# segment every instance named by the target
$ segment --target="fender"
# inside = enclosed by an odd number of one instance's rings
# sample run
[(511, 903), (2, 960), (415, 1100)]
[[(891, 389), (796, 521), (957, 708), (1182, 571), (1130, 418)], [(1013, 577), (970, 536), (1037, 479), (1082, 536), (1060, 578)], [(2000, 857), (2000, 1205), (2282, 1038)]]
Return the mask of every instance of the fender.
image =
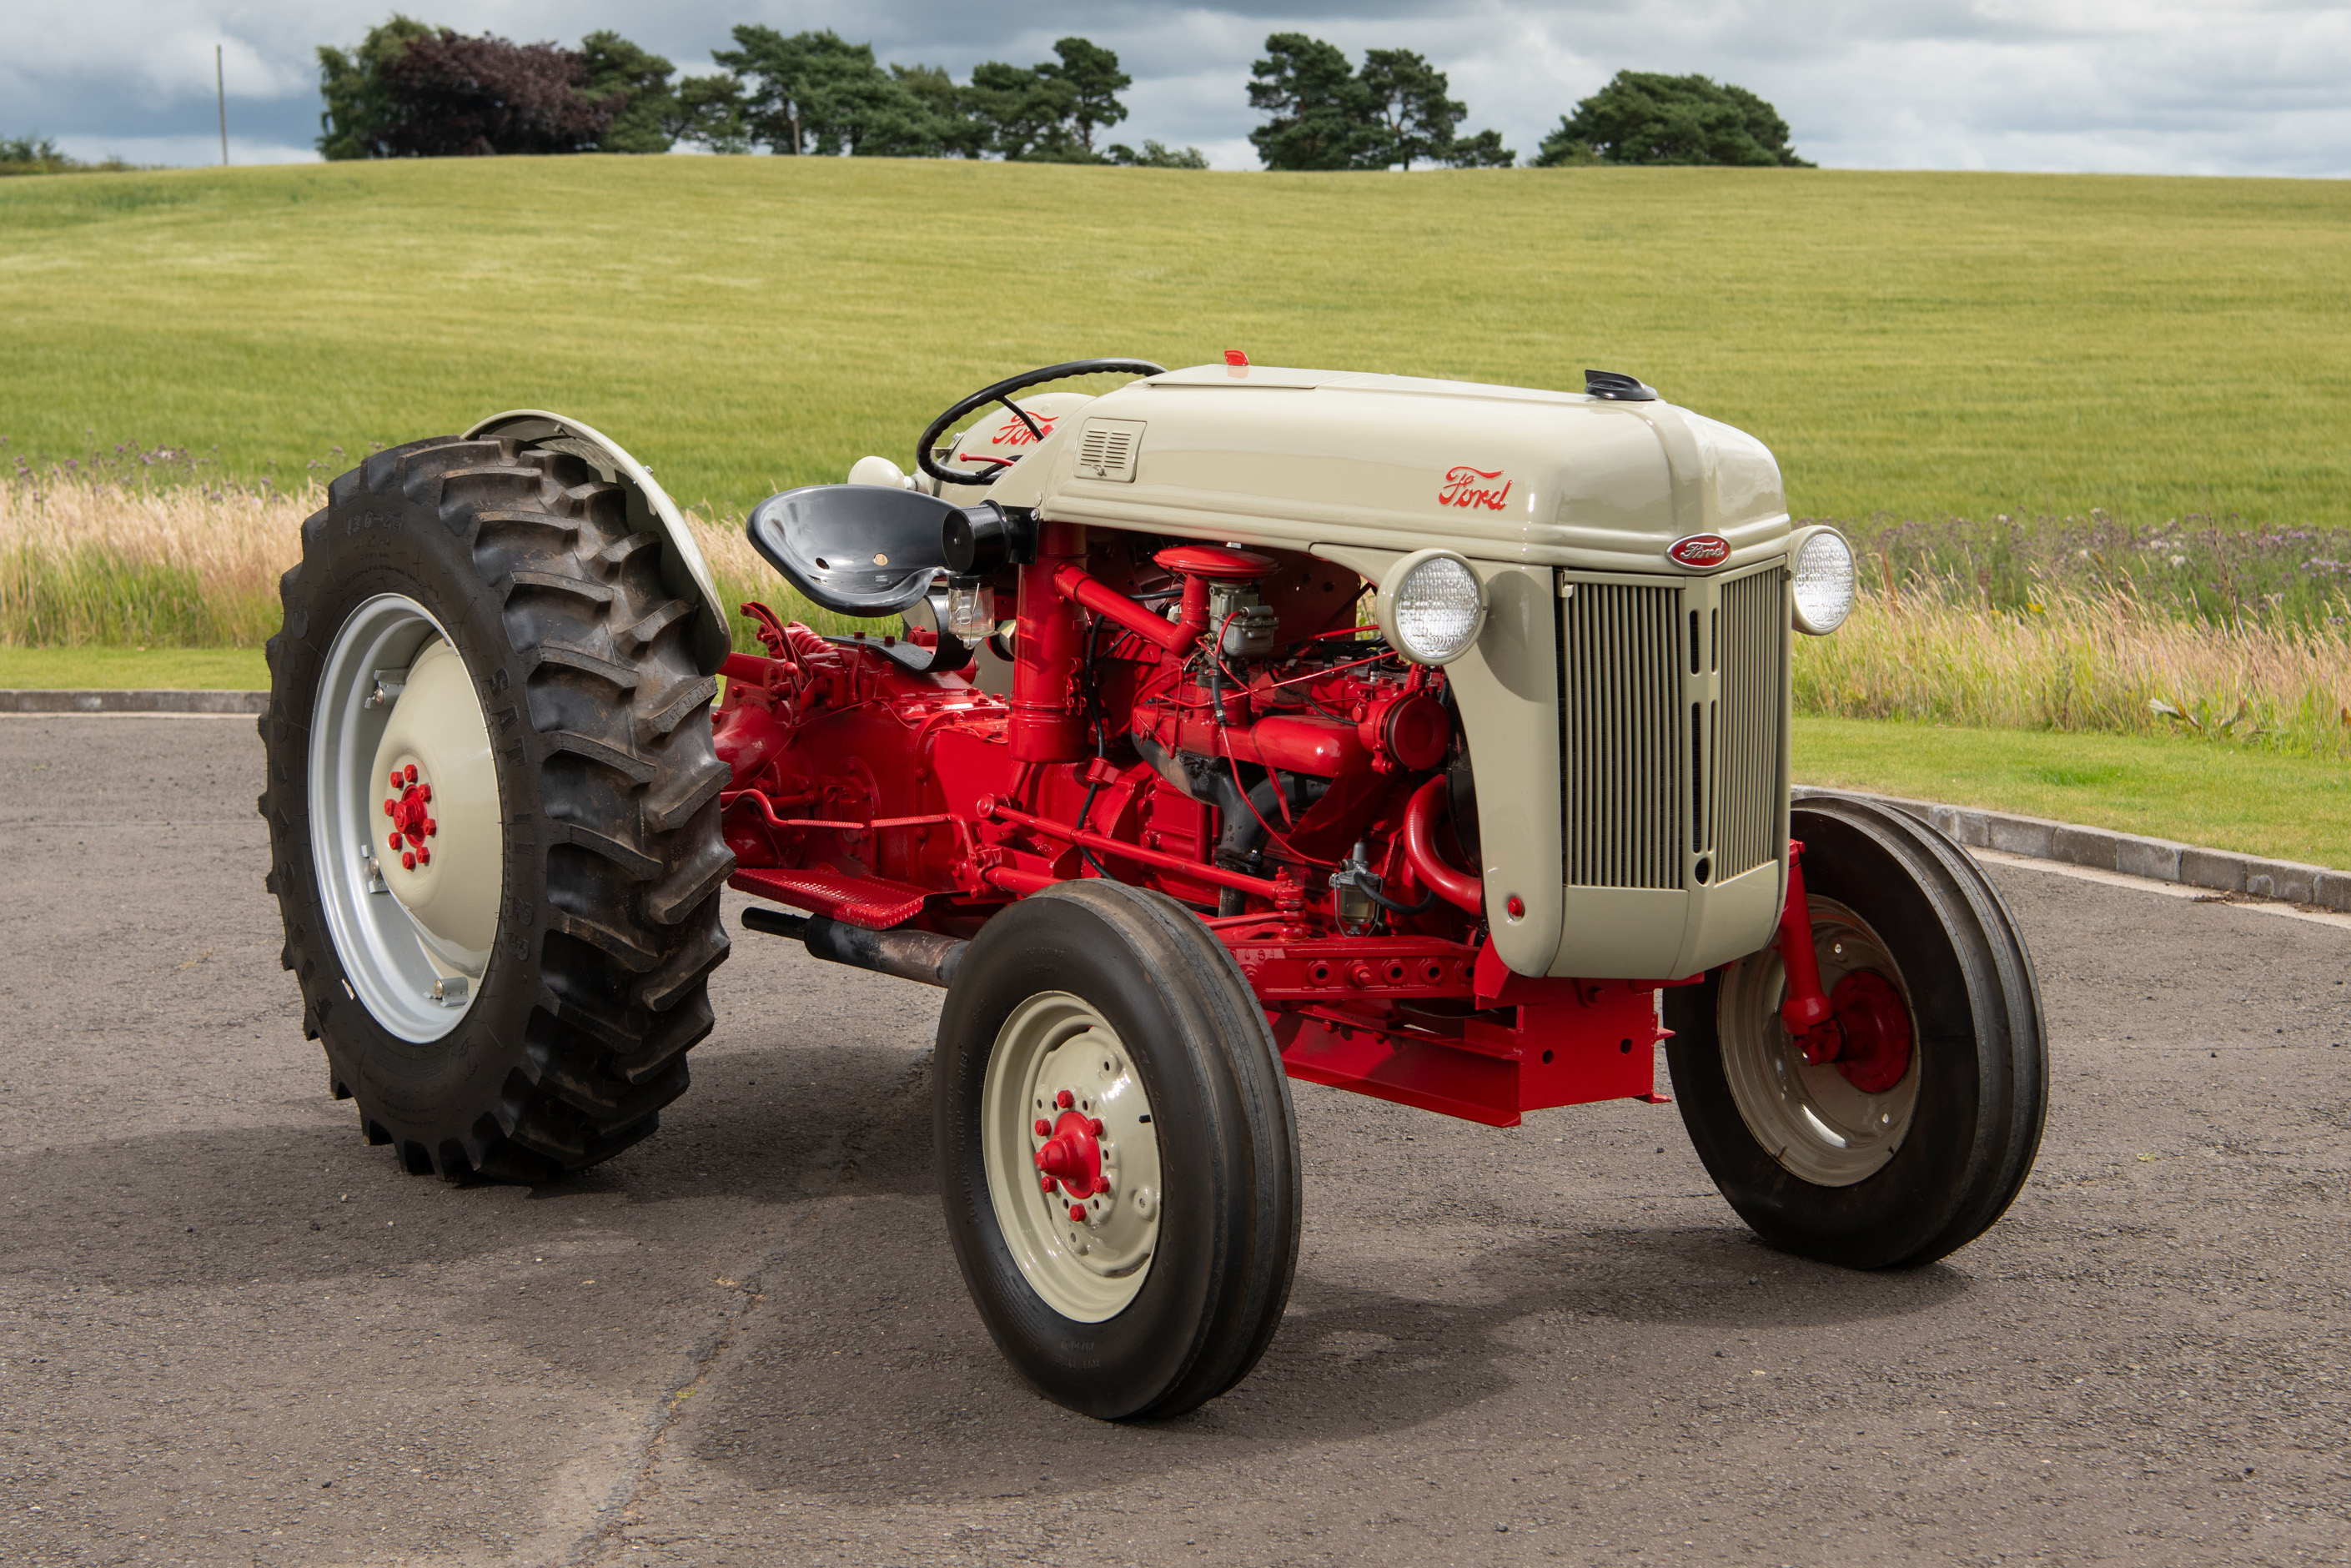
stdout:
[(692, 598), (703, 607), (689, 633), (697, 667), (705, 674), (716, 673), (730, 650), (730, 612), (721, 601), (710, 570), (679, 510), (646, 468), (610, 438), (572, 418), (539, 410), (508, 410), (478, 422), (464, 433), (466, 439), (506, 435), (580, 456), (608, 482), (622, 484), (630, 493), (629, 517), (634, 531), (649, 531), (657, 525), (668, 542), (661, 568), (664, 583), (674, 593)]

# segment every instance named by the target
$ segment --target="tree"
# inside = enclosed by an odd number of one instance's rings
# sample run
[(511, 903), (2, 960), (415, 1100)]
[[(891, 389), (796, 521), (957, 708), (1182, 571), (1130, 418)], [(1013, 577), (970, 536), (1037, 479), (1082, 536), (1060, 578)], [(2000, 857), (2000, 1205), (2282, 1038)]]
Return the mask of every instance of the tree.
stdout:
[(1207, 159), (1198, 147), (1187, 146), (1180, 150), (1171, 149), (1155, 140), (1145, 139), (1140, 152), (1123, 144), (1113, 143), (1106, 149), (1109, 161), (1113, 164), (1134, 167), (1206, 170), (1208, 166)]
[(1066, 89), (1066, 121), (1074, 131), (1077, 144), (1090, 162), (1095, 158), (1094, 130), (1123, 121), (1128, 112), (1117, 95), (1132, 85), (1132, 78), (1121, 70), (1116, 54), (1084, 38), (1067, 36), (1054, 45), (1059, 65), (1040, 64), (1037, 68), (1040, 76), (1050, 72)]
[(391, 156), (382, 133), (393, 116), (393, 93), (384, 78), (385, 68), (403, 55), (411, 43), (434, 35), (440, 30), (396, 13), (386, 23), (370, 29), (361, 44), (350, 53), (324, 45), (317, 49), (325, 107), (316, 144), (325, 159), (337, 161)]
[(1120, 69), (1115, 52), (1071, 36), (1055, 43), (1056, 59), (1024, 68), (990, 61), (977, 66), (959, 100), (984, 148), (1008, 160), (1099, 163), (1108, 160), (1094, 146), (1095, 131), (1123, 120), (1128, 112), (1117, 96), (1133, 79)]
[(939, 153), (951, 131), (906, 81), (878, 66), (870, 44), (850, 45), (830, 30), (805, 32), (788, 37), (761, 25), (739, 25), (731, 29), (737, 48), (713, 52), (713, 59), (737, 78), (735, 102), (726, 104), (723, 91), (697, 90), (700, 113), (718, 127), (738, 126), (742, 141), (761, 143), (778, 154), (923, 156)]
[(1403, 49), (1369, 49), (1360, 70), (1351, 70), (1345, 54), (1330, 44), (1298, 34), (1277, 34), (1266, 40), (1270, 58), (1255, 62), (1250, 104), (1274, 116), (1250, 137), (1267, 167), (1280, 169), (1410, 169), (1416, 161), (1461, 167), (1510, 166), (1517, 158), (1490, 129), (1465, 140), (1457, 133), (1467, 106), (1448, 97), (1448, 78), (1417, 52)]
[(580, 50), (585, 65), (585, 96), (592, 101), (613, 106), (613, 116), (598, 149), (608, 152), (652, 154), (669, 151), (682, 119), (678, 98), (670, 82), (674, 70), (670, 61), (640, 47), (610, 30), (599, 30), (582, 38)]
[(1441, 152), (1437, 161), (1453, 168), (1508, 168), (1516, 165), (1517, 156), (1515, 151), (1503, 146), (1498, 131), (1487, 129), (1469, 138), (1458, 139)]
[(1547, 167), (1594, 161), (1616, 164), (1812, 167), (1789, 144), (1789, 128), (1771, 105), (1749, 90), (1700, 75), (1675, 76), (1622, 70), (1600, 92), (1581, 101), (1543, 141), (1535, 163)]
[(1067, 161), (1069, 154), (1079, 151), (1065, 124), (1072, 106), (1070, 86), (1040, 67), (1020, 67), (992, 61), (976, 66), (959, 100), (985, 150), (1008, 161)]
[(413, 40), (381, 70), (392, 101), (392, 116), (381, 131), (382, 142), (392, 156), (461, 156), (578, 152), (594, 149), (612, 124), (615, 102), (587, 97), (585, 56), (548, 43), (518, 45), (494, 36), (465, 37), (447, 29)]
[(1297, 32), (1270, 35), (1265, 45), (1269, 57), (1254, 62), (1249, 93), (1250, 106), (1272, 116), (1249, 137), (1267, 168), (1280, 170), (1332, 170), (1351, 168), (1377, 146), (1381, 134), (1371, 93), (1337, 47)]
[(592, 32), (575, 51), (549, 43), (519, 45), (489, 35), (469, 37), (396, 14), (349, 54), (330, 47), (319, 48), (325, 108), (318, 146), (328, 159), (598, 151), (649, 153), (667, 151), (684, 118), (668, 62), (610, 31)]
[(1466, 105), (1447, 98), (1448, 78), (1416, 52), (1402, 49), (1368, 49), (1357, 77), (1365, 89), (1374, 116), (1384, 134), (1366, 149), (1362, 161), (1368, 166), (1383, 168), (1398, 165), (1408, 171), (1415, 161), (1437, 161), (1453, 143), (1457, 127), (1467, 113)]

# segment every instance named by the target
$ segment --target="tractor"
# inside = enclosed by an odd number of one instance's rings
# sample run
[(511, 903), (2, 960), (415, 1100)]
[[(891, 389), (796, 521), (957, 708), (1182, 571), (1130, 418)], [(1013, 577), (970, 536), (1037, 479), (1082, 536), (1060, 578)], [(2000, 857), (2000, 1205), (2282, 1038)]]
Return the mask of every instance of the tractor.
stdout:
[(1282, 1320), (1301, 1223), (1292, 1078), (1500, 1128), (1544, 1109), (1659, 1094), (1656, 1046), (1695, 1150), (1731, 1207), (1771, 1246), (1856, 1270), (1924, 1265), (1983, 1234), (2020, 1191), (2037, 1150), (2047, 1092), (2042, 1004), (2017, 924), (1972, 859), (1921, 821), (1867, 800), (1790, 787), (1792, 638), (1833, 634), (1855, 598), (1855, 552), (1834, 526), (1793, 526), (1767, 447), (1619, 372), (1587, 371), (1580, 392), (1253, 365), (1238, 352), (1195, 369), (1091, 359), (1015, 375), (954, 402), (915, 441), (912, 474), (880, 455), (752, 509), (748, 542), (800, 596), (862, 629), (827, 635), (750, 602), (746, 653), (682, 514), (643, 464), (578, 420), (528, 409), (374, 454), (333, 482), (282, 585), (260, 808), (304, 1022), (369, 1140), (450, 1181), (552, 1182), (652, 1134), (714, 1021), (707, 983), (730, 949), (721, 891), (747, 895), (740, 925), (835, 963), (945, 988), (930, 1077), (946, 1227), (973, 1302), (1006, 1358), (1045, 1397), (1104, 1420), (1189, 1411), (1245, 1377)]

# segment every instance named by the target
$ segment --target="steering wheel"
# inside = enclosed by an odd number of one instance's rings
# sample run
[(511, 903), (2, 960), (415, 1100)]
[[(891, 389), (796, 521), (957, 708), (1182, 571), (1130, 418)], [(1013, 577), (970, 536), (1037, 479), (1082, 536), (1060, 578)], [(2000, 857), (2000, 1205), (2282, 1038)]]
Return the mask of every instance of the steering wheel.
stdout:
[(1093, 359), (1052, 365), (1001, 381), (963, 398), (935, 418), (919, 437), (915, 455), (918, 469), (944, 484), (990, 486), (1012, 465), (1009, 461), (999, 460), (997, 466), (976, 472), (959, 472), (942, 465), (933, 455), (934, 441), (953, 423), (971, 412), (991, 402), (1001, 402), (1040, 441), (1045, 434), (1035, 419), (1010, 401), (1010, 393), (1046, 382), (1095, 373), (1125, 372), (1144, 376), (1165, 374), (1165, 367), (1148, 361), (1121, 359)]

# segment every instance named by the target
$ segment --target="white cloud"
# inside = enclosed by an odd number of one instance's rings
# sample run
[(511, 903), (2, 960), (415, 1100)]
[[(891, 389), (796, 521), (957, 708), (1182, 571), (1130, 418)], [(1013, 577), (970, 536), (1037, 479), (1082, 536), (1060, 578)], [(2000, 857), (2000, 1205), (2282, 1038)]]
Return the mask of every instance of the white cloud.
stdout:
[[(830, 26), (896, 61), (944, 64), (960, 74), (982, 58), (1041, 59), (1056, 37), (1078, 32), (1117, 49), (1135, 81), (1117, 139), (1200, 145), (1220, 166), (1253, 167), (1244, 82), (1269, 31), (1303, 30), (1347, 47), (1413, 47), (1447, 68), (1476, 129), (1492, 125), (1524, 155), (1573, 103), (1622, 68), (1702, 72), (1747, 86), (1776, 103), (1804, 154), (1831, 166), (2351, 176), (2351, 11), (2325, 0), (1230, 0), (1182, 6), (1044, 0), (1015, 12), (944, 0), (473, 0), (464, 8), (405, 0), (402, 8), (469, 30), (567, 41), (608, 26), (697, 71), (734, 22), (758, 21), (787, 30)], [(317, 129), (315, 45), (354, 42), (392, 6), (384, 0), (86, 0), (86, 4), (10, 6), (0, 22), (0, 135), (45, 131), (84, 156), (112, 151), (143, 162), (201, 162), (213, 118), (213, 47), (224, 44), (233, 140), (246, 139), (255, 157), (302, 156)]]

